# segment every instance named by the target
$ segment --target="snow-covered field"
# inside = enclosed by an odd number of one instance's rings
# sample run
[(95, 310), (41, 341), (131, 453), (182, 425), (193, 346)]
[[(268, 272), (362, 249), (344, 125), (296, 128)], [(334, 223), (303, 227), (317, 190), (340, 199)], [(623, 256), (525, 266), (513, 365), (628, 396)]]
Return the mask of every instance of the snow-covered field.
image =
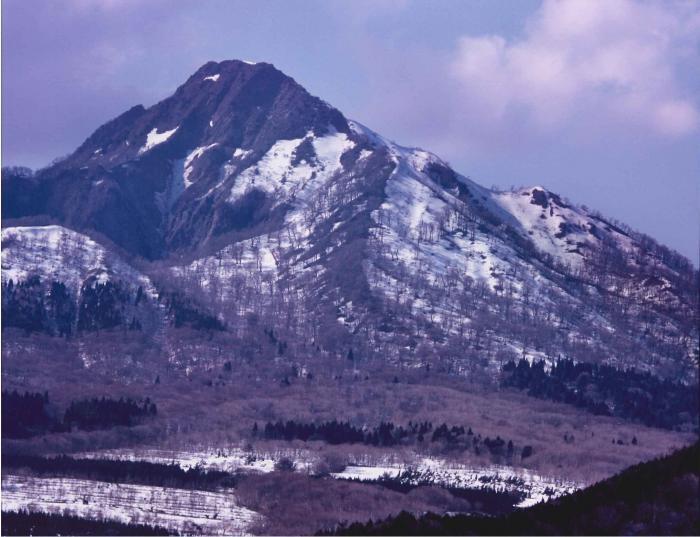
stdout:
[(57, 478), (39, 478), (24, 476), (2, 475), (2, 511), (13, 511), (24, 509), (30, 511), (73, 515), (93, 519), (106, 519), (129, 523), (157, 525), (185, 534), (233, 535), (249, 535), (251, 526), (262, 519), (260, 515), (239, 505), (234, 494), (230, 492), (211, 492), (160, 487), (110, 483), (79, 479)]
[(481, 468), (452, 464), (436, 459), (424, 458), (418, 460), (416, 465), (404, 466), (391, 465), (385, 466), (349, 466), (343, 471), (331, 475), (340, 479), (376, 480), (384, 476), (397, 477), (410, 468), (412, 477), (409, 481), (416, 483), (430, 482), (439, 485), (457, 488), (486, 488), (501, 492), (524, 492), (525, 497), (518, 507), (528, 507), (544, 500), (577, 490), (582, 485), (572, 482), (560, 480), (536, 474), (523, 469), (495, 465)]
[(287, 458), (294, 461), (297, 471), (309, 471), (316, 459), (312, 454), (298, 450), (283, 450), (272, 452), (252, 452), (234, 447), (214, 450), (202, 450), (188, 451), (157, 449), (118, 449), (80, 453), (75, 455), (76, 458), (99, 458), (116, 460), (143, 461), (164, 464), (176, 464), (185, 470), (196, 467), (207, 469), (224, 471), (233, 473), (238, 471), (267, 473), (273, 471), (276, 462), (282, 458)]
[[(494, 465), (479, 467), (415, 455), (401, 459), (394, 457), (383, 460), (373, 460), (369, 457), (349, 457), (350, 463), (345, 470), (330, 475), (338, 479), (375, 480), (387, 474), (393, 478), (410, 469), (415, 477), (414, 482), (429, 482), (439, 485), (460, 488), (487, 488), (497, 491), (516, 491), (524, 493), (525, 497), (518, 507), (527, 507), (541, 501), (575, 491), (585, 485), (542, 475), (520, 468)], [(127, 460), (142, 460), (157, 463), (176, 464), (185, 469), (196, 467), (234, 472), (270, 472), (274, 470), (275, 463), (283, 457), (293, 461), (297, 471), (312, 473), (315, 463), (319, 460), (318, 455), (310, 451), (298, 450), (283, 450), (272, 452), (253, 452), (234, 447), (214, 450), (186, 451), (151, 449), (118, 449), (77, 454), (76, 457)]]

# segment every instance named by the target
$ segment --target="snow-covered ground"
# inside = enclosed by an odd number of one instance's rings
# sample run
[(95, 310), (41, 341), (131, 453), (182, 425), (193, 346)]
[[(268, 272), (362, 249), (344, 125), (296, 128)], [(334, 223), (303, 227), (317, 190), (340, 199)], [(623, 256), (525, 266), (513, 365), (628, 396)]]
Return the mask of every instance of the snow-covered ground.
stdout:
[[(386, 199), (379, 209), (372, 214), (376, 226), (372, 231), (376, 243), (380, 245), (371, 264), (367, 268), (370, 285), (387, 296), (391, 294), (391, 280), (398, 284), (391, 275), (381, 273), (377, 266), (387, 264), (377, 262), (377, 258), (388, 257), (396, 265), (401, 264), (413, 274), (422, 273), (431, 285), (453, 272), (458, 284), (466, 278), (475, 281), (483, 281), (492, 290), (502, 286), (510, 267), (518, 262), (518, 256), (509, 246), (474, 228), (470, 234), (466, 232), (470, 210), (460, 198), (457, 191), (437, 184), (429, 175), (430, 166), (435, 166), (441, 169), (449, 169), (449, 165), (432, 153), (419, 149), (402, 147), (376, 134), (360, 124), (352, 122), (352, 129), (368, 137), (376, 143), (387, 148), (396, 166), (385, 186)], [(471, 192), (472, 196), (502, 221), (514, 225), (518, 225), (518, 220), (493, 199), (493, 193), (477, 185), (467, 178), (455, 175), (456, 179)], [(426, 313), (427, 309), (450, 306), (417, 302), (413, 304), (417, 313)], [(512, 278), (516, 293), (520, 291), (521, 283)], [(401, 293), (410, 298), (414, 294), (410, 288)], [(538, 277), (532, 276), (529, 283), (533, 283)]]
[[(506, 293), (517, 301), (527, 290), (548, 288), (553, 296), (561, 292), (548, 280), (529, 268), (510, 242), (478, 226), (478, 211), (485, 209), (502, 223), (520, 231), (527, 238), (529, 230), (521, 229), (520, 220), (501, 204), (497, 194), (481, 187), (466, 177), (455, 174), (454, 179), (462, 188), (446, 188), (431, 177), (431, 170), (449, 170), (449, 165), (432, 153), (419, 149), (403, 147), (387, 140), (356, 123), (352, 123), (352, 128), (388, 150), (395, 167), (385, 186), (385, 202), (371, 214), (376, 226), (370, 230), (372, 241), (368, 262), (364, 266), (370, 287), (390, 300), (409, 307), (414, 315), (421, 316), (443, 326), (447, 332), (459, 333), (460, 325), (449, 325), (444, 320), (458, 318), (460, 323), (469, 323), (470, 312), (454, 313), (461, 310), (460, 298), (467, 287), (484, 284), (490, 292)], [(464, 189), (469, 192), (472, 206), (465, 202)], [(427, 296), (430, 286), (441, 291)]]
[(520, 492), (526, 496), (517, 507), (528, 507), (542, 501), (575, 491), (582, 486), (576, 483), (542, 476), (524, 469), (495, 465), (481, 468), (454, 464), (434, 458), (417, 459), (416, 464), (406, 465), (366, 466), (349, 466), (343, 471), (331, 475), (340, 479), (376, 480), (384, 476), (397, 477), (409, 469), (413, 477), (409, 480), (415, 484), (428, 482), (443, 486), (458, 488), (486, 488), (501, 492)]
[(87, 452), (75, 454), (75, 458), (103, 458), (115, 460), (142, 461), (165, 464), (176, 464), (185, 470), (197, 467), (234, 473), (238, 471), (251, 472), (272, 472), (277, 461), (283, 458), (287, 458), (295, 462), (297, 471), (309, 471), (316, 459), (310, 453), (298, 450), (281, 450), (273, 452), (253, 452), (244, 450), (236, 447), (213, 450), (200, 450), (192, 451), (178, 450), (126, 448), (100, 451)]
[[(350, 463), (342, 472), (331, 474), (336, 479), (376, 480), (386, 474), (394, 478), (406, 470), (411, 470), (416, 482), (431, 482), (438, 485), (460, 488), (487, 488), (497, 491), (520, 491), (526, 496), (518, 507), (526, 507), (547, 499), (575, 491), (585, 485), (542, 475), (520, 468), (495, 465), (479, 467), (456, 463), (442, 459), (423, 457), (415, 454), (402, 457), (387, 457), (381, 460), (376, 457), (348, 456)], [(76, 454), (75, 457), (127, 460), (142, 460), (152, 462), (178, 465), (184, 469), (196, 467), (234, 472), (272, 472), (276, 463), (282, 458), (288, 458), (294, 462), (297, 471), (312, 472), (319, 455), (313, 452), (297, 449), (262, 452), (250, 451), (235, 447), (212, 450), (186, 451), (155, 449), (117, 449)]]
[(87, 236), (57, 225), (33, 226), (10, 227), (2, 229), (2, 282), (6, 284), (11, 278), (15, 283), (25, 280), (31, 275), (37, 275), (43, 280), (57, 280), (77, 291), (88, 276), (96, 276), (99, 281), (105, 281), (111, 278), (127, 282), (135, 287), (140, 286), (151, 297), (157, 297), (156, 289), (148, 277), (142, 274)]
[(67, 514), (93, 519), (107, 519), (128, 523), (158, 525), (184, 534), (237, 535), (250, 534), (250, 527), (261, 520), (261, 515), (239, 505), (234, 494), (230, 492), (211, 492), (160, 487), (110, 483), (80, 479), (58, 478), (41, 478), (11, 475), (2, 475), (2, 511), (23, 509), (36, 512)]
[[(338, 171), (342, 170), (340, 159), (341, 155), (355, 144), (342, 133), (334, 133), (318, 138), (310, 131), (304, 139), (280, 140), (272, 146), (257, 164), (243, 171), (236, 179), (228, 198), (228, 202), (234, 202), (250, 190), (254, 188), (267, 193), (274, 193), (279, 200), (307, 198)], [(313, 149), (313, 156), (301, 157), (297, 163), (293, 164), (296, 153), (306, 140)]]
[[(281, 230), (242, 241), (224, 248), (215, 254), (195, 260), (187, 266), (176, 266), (171, 269), (174, 276), (194, 278), (204, 290), (216, 289), (216, 300), (239, 302), (236, 293), (246, 293), (246, 286), (259, 292), (262, 300), (274, 294), (276, 284), (282, 273), (304, 272), (313, 260), (307, 260), (305, 265), (295, 265), (293, 256), (310, 249), (309, 237), (320, 223), (329, 216), (329, 193), (333, 188), (332, 179), (343, 170), (340, 157), (355, 145), (345, 134), (331, 129), (331, 133), (318, 137), (311, 131), (303, 138), (277, 141), (259, 161), (236, 176), (226, 199), (230, 203), (235, 203), (253, 190), (261, 191), (272, 197), (278, 205), (284, 203), (289, 207)], [(233, 154), (233, 159), (222, 166), (222, 180), (201, 197), (206, 197), (225, 185), (230, 177), (237, 173), (239, 163), (250, 151), (237, 148)], [(306, 145), (307, 156), (296, 155)], [(189, 169), (185, 161), (185, 172)]]

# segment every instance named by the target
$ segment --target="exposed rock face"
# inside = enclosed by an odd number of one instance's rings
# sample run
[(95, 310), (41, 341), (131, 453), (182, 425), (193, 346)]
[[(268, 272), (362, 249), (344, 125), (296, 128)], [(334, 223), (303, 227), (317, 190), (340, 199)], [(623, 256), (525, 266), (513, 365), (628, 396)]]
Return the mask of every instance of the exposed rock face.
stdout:
[(77, 230), (93, 230), (102, 233), (127, 250), (149, 259), (161, 258), (175, 248), (191, 248), (207, 240), (212, 233), (216, 235), (248, 226), (255, 219), (243, 218), (228, 224), (229, 205), (213, 196), (202, 196), (220, 180), (219, 173), (223, 165), (242, 169), (262, 156), (277, 140), (301, 138), (310, 132), (320, 135), (331, 129), (346, 133), (350, 130), (341, 113), (306, 92), (302, 87), (269, 64), (250, 65), (237, 61), (205, 64), (170, 97), (148, 109), (136, 106), (98, 129), (67, 159), (39, 173), (32, 182), (10, 177), (4, 179), (10, 194), (3, 207), (4, 217), (46, 214)]

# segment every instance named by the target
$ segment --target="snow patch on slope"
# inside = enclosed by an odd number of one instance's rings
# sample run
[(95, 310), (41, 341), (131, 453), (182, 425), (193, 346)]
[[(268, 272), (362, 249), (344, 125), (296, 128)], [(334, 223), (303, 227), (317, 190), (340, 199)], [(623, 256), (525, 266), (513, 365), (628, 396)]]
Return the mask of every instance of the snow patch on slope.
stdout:
[[(318, 138), (310, 131), (303, 139), (281, 140), (274, 144), (258, 163), (248, 168), (235, 178), (235, 182), (226, 201), (234, 203), (251, 190), (256, 189), (272, 195), (280, 202), (303, 203), (303, 200), (309, 200), (322, 184), (326, 183), (336, 172), (343, 170), (340, 160), (343, 153), (352, 148), (354, 144), (345, 134), (337, 132)], [(310, 142), (315, 155), (313, 159), (303, 158), (298, 162), (293, 163), (296, 152), (305, 141)]]
[[(351, 130), (364, 137), (376, 148), (385, 148), (396, 165), (385, 185), (385, 201), (371, 216), (375, 225), (370, 230), (369, 258), (363, 266), (371, 288), (391, 301), (409, 308), (412, 314), (428, 319), (450, 333), (461, 333), (461, 326), (470, 323), (470, 313), (460, 302), (462, 291), (483, 285), (490, 292), (496, 294), (506, 293), (517, 300), (527, 287), (552, 286), (539, 273), (531, 270), (515, 250), (513, 244), (480, 225), (484, 214), (493, 215), (489, 227), (500, 224), (501, 228), (518, 226), (518, 220), (496, 201), (492, 192), (457, 174), (450, 177), (451, 167), (437, 156), (425, 150), (399, 146), (358, 123), (350, 122)], [(446, 186), (434, 178), (434, 173), (445, 171)], [(446, 323), (458, 313), (459, 323)]]
[[(216, 293), (215, 301), (233, 300), (236, 304), (236, 296), (243, 291), (242, 282), (263, 291), (262, 297), (273, 296), (278, 278), (283, 271), (294, 272), (309, 270), (317, 258), (306, 260), (304, 264), (295, 264), (294, 256), (298, 256), (310, 247), (308, 239), (313, 231), (328, 215), (331, 208), (319, 203), (319, 191), (331, 187), (332, 178), (343, 169), (340, 159), (343, 154), (355, 146), (346, 134), (333, 131), (329, 134), (318, 138), (310, 131), (304, 138), (277, 141), (259, 161), (236, 176), (238, 162), (231, 161), (222, 167), (222, 179), (201, 197), (206, 197), (225, 184), (233, 176), (233, 183), (227, 198), (228, 203), (235, 203), (253, 189), (263, 191), (272, 199), (273, 207), (284, 203), (288, 207), (280, 230), (248, 239), (226, 247), (213, 255), (195, 260), (187, 266), (174, 267), (170, 270), (175, 276), (194, 278), (203, 289)], [(233, 154), (234, 159), (247, 156), (250, 151), (237, 148)], [(304, 142), (306, 154), (295, 160), (297, 151)]]
[(428, 163), (441, 161), (429, 153), (421, 150), (411, 150), (392, 145), (391, 150), (397, 165), (385, 188), (386, 200), (372, 216), (377, 225), (373, 236), (382, 243), (381, 251), (407, 266), (413, 274), (419, 269), (432, 282), (454, 270), (459, 278), (467, 276), (475, 280), (484, 280), (492, 290), (499, 286), (500, 280), (496, 277), (500, 264), (486, 242), (487, 238), (475, 233), (469, 237), (459, 225), (459, 212), (463, 204), (456, 196), (436, 185), (423, 171)]
[(277, 193), (286, 197), (293, 189), (309, 179), (312, 171), (310, 166), (306, 165), (293, 167), (291, 163), (294, 151), (304, 139), (294, 139), (292, 140), (281, 140), (274, 144), (271, 148), (256, 165), (246, 170), (237, 177), (227, 200), (232, 203), (244, 196), (249, 190), (256, 189), (268, 193)]
[(243, 158), (247, 156), (252, 153), (252, 150), (245, 150), (241, 148), (236, 148), (233, 154), (234, 159), (235, 158)]
[(202, 146), (197, 148), (190, 152), (184, 160), (184, 166), (183, 181), (185, 189), (192, 185), (192, 181), (190, 179), (191, 173), (192, 175), (194, 161), (203, 155), (207, 151), (213, 148), (218, 145), (218, 143), (214, 143), (207, 146)]
[(154, 128), (148, 133), (145, 145), (141, 148), (139, 150), (138, 154), (140, 155), (148, 151), (154, 147), (165, 142), (178, 130), (179, 126), (178, 126), (173, 129), (159, 133), (158, 128)]
[(180, 197), (193, 183), (191, 178), (198, 158), (202, 156), (205, 152), (218, 145), (218, 143), (214, 143), (207, 146), (198, 147), (192, 151), (183, 159), (178, 159), (173, 162), (170, 180), (164, 191), (155, 193), (156, 202), (160, 210), (163, 215), (167, 214), (172, 208)]

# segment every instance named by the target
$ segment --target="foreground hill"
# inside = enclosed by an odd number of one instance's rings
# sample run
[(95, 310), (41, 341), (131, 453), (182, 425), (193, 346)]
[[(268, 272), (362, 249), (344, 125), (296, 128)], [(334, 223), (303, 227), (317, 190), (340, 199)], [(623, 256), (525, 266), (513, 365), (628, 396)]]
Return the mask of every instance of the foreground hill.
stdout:
[(340, 526), (334, 533), (338, 535), (697, 535), (700, 528), (700, 498), (698, 494), (700, 475), (700, 444), (697, 443), (663, 458), (634, 466), (613, 477), (570, 495), (525, 509), (503, 517), (493, 518), (461, 515), (451, 516), (439, 516), (428, 514), (417, 518), (407, 512), (381, 522)]

